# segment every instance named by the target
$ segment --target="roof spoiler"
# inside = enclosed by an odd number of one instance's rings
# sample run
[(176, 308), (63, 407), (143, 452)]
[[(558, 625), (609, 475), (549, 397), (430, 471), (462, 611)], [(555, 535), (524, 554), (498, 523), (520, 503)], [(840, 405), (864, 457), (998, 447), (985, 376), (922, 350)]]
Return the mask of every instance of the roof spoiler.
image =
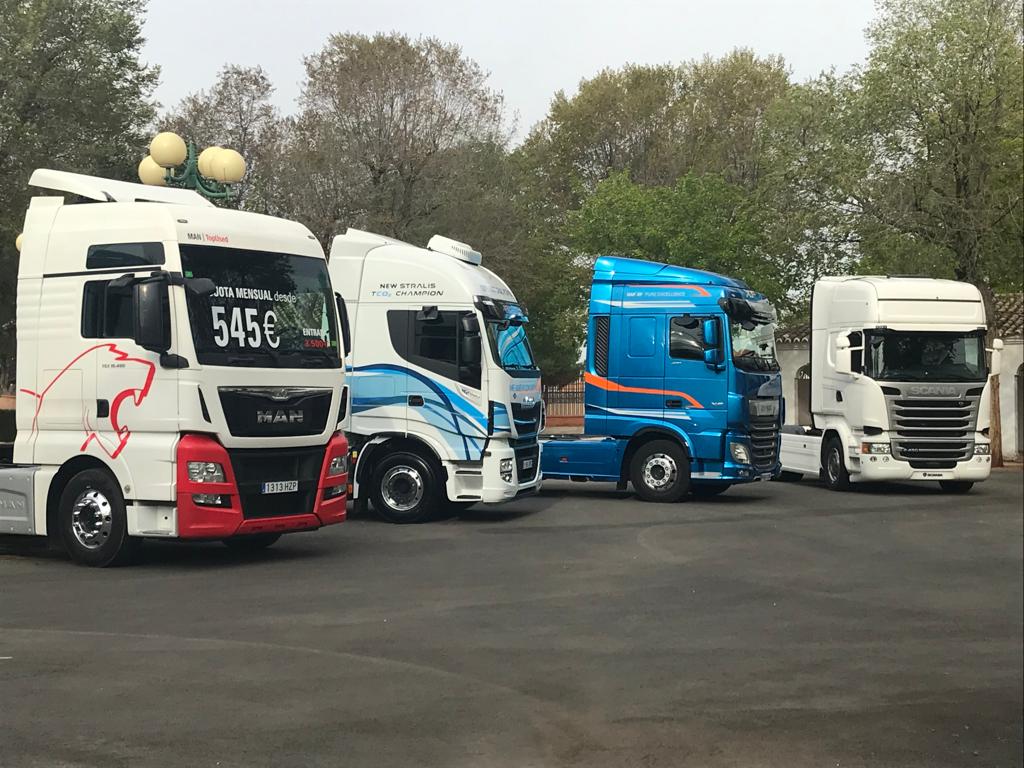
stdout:
[(29, 185), (47, 190), (66, 193), (101, 202), (150, 202), (179, 205), (213, 207), (213, 203), (195, 192), (190, 190), (145, 185), (49, 169), (37, 169), (31, 174)]

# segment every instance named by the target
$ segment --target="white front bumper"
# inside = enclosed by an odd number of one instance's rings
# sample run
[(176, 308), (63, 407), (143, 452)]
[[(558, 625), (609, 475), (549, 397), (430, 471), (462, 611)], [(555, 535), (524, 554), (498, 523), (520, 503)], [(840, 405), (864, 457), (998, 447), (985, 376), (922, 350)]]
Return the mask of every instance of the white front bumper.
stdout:
[(977, 455), (968, 460), (957, 463), (955, 467), (948, 469), (914, 469), (908, 462), (899, 460), (887, 455), (868, 456), (860, 455), (856, 466), (851, 467), (851, 482), (871, 482), (907, 480), (919, 480), (936, 481), (940, 480), (983, 481), (989, 477), (991, 469), (991, 457), (986, 455)]
[[(510, 445), (491, 441), (481, 465), (472, 468), (464, 464), (446, 463), (448, 478), (447, 488), (448, 498), (460, 501), (475, 501), (485, 503), (500, 503), (537, 492), (541, 485), (540, 461), (542, 448), (538, 445), (534, 476), (531, 480), (520, 481), (515, 452)], [(512, 482), (506, 482), (502, 479), (500, 468), (503, 459), (511, 460), (513, 467)]]

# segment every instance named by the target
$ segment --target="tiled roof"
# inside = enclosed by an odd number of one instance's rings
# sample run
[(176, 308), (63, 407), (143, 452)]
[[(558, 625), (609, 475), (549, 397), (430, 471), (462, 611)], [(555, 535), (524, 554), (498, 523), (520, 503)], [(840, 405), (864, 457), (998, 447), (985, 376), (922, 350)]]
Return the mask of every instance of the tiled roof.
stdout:
[[(1024, 338), (1024, 292), (1000, 294), (995, 296), (996, 335), (1003, 340)], [(810, 332), (809, 322), (803, 321), (780, 327), (776, 334), (777, 343), (788, 344), (805, 344), (809, 342)]]

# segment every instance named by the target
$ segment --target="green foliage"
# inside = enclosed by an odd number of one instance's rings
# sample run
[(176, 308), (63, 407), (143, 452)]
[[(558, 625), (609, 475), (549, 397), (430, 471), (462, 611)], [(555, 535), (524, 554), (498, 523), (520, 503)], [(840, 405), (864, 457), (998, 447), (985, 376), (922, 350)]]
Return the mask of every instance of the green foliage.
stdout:
[(570, 229), (573, 245), (584, 253), (629, 256), (706, 270), (737, 277), (776, 300), (783, 298), (786, 289), (764, 248), (766, 240), (757, 203), (744, 188), (727, 182), (719, 175), (686, 174), (672, 187), (659, 187), (636, 184), (624, 172), (603, 181), (571, 220)]
[[(0, 295), (13, 297), (17, 258), (14, 245), (31, 192), (27, 183), (33, 169), (45, 167), (132, 179), (154, 110), (150, 99), (159, 71), (140, 62), (143, 0), (0, 0)], [(14, 301), (0, 302), (0, 353), (6, 361), (13, 358)]]

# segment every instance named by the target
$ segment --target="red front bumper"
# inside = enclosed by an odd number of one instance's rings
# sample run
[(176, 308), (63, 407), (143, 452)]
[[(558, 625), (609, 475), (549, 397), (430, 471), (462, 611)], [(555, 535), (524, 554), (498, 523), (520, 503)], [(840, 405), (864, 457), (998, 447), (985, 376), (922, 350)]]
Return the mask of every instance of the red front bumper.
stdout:
[[(182, 436), (177, 449), (177, 503), (178, 537), (192, 539), (214, 539), (258, 533), (279, 533), (310, 530), (344, 521), (346, 516), (348, 474), (327, 475), (332, 459), (338, 456), (348, 456), (348, 443), (342, 434), (336, 434), (328, 443), (316, 490), (314, 508), (308, 513), (274, 517), (245, 518), (233, 469), (226, 449), (212, 437), (205, 435), (187, 434)], [(213, 462), (222, 465), (225, 482), (192, 482), (187, 475), (189, 461)], [(197, 503), (195, 496), (220, 496), (220, 505)]]

